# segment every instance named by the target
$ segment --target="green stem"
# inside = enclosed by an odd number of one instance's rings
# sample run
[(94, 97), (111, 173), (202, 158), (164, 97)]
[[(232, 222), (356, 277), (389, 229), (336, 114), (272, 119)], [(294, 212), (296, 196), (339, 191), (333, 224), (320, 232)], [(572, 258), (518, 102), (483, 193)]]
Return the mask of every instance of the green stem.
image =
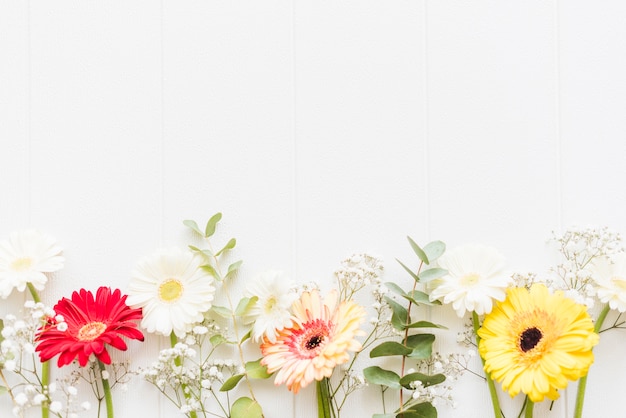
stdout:
[[(50, 365), (48, 361), (42, 363), (42, 372), (41, 385), (46, 388), (49, 386), (50, 370)], [(37, 291), (31, 282), (27, 282), (27, 286), (32, 298), (35, 303), (41, 303), (41, 300)], [(42, 418), (49, 418), (49, 402), (42, 402), (41, 407), (42, 414)]]
[[(490, 394), (493, 409), (494, 417), (497, 418), (502, 418), (502, 415), (494, 382), (490, 376), (490, 374), (485, 371), (485, 376), (488, 386)], [(476, 337), (476, 342), (478, 348), (480, 343), (480, 338), (478, 335), (478, 331), (480, 327), (478, 316), (476, 312), (472, 312), (472, 317), (473, 323), (474, 333)], [(484, 370), (485, 360), (480, 355)]]
[(98, 360), (99, 367), (101, 380), (104, 393), (107, 411), (107, 418), (113, 418), (114, 416), (113, 403), (109, 381), (103, 377), (104, 372), (106, 372), (106, 368), (104, 363), (102, 361)]
[[(575, 405), (574, 418), (582, 418), (582, 414), (583, 410), (586, 387), (588, 374), (580, 378), (577, 391), (576, 401)], [(595, 333), (599, 333), (601, 327), (610, 309), (609, 303), (604, 307), (596, 321), (594, 328)]]
[(328, 378), (324, 378), (321, 380), (316, 382), (316, 387), (318, 407), (318, 418), (331, 418), (331, 402), (329, 389), (328, 384)]
[(533, 416), (534, 402), (529, 399), (526, 405), (524, 418), (533, 418)]
[[(181, 385), (182, 389), (184, 398), (188, 401), (191, 397), (191, 393), (187, 392), (187, 387), (186, 383)], [(170, 342), (172, 349), (177, 344), (178, 340), (174, 332), (173, 331), (170, 335)], [(181, 366), (182, 362), (179, 356), (177, 356), (174, 361), (176, 366)], [(192, 411), (189, 413), (191, 418), (197, 418), (197, 414), (196, 411)]]

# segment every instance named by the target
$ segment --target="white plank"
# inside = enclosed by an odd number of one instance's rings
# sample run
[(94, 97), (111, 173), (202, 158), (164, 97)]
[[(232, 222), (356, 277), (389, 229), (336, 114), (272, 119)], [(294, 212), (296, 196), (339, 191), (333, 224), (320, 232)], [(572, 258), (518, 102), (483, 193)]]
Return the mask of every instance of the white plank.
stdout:
[[(411, 279), (395, 262), (394, 257), (412, 260), (405, 236), (411, 235), (420, 242), (428, 240), (427, 207), (427, 183), (424, 153), (424, 44), (423, 7), (419, 2), (333, 1), (297, 1), (295, 8), (296, 113), (297, 272), (301, 281), (316, 280), (322, 284), (324, 291), (336, 286), (333, 275), (341, 260), (356, 252), (368, 252), (383, 257), (387, 271), (386, 279), (406, 283)], [(346, 409), (347, 416), (367, 416), (382, 411), (378, 388), (371, 387), (350, 396)], [(296, 397), (297, 418), (315, 417), (314, 388), (308, 388)]]

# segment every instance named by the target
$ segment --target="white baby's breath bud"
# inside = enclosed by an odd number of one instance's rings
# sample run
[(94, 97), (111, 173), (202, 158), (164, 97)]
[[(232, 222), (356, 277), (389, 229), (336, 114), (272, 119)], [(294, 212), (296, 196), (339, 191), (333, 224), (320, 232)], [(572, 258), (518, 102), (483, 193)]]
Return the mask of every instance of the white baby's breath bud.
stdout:
[(14, 400), (15, 404), (20, 405), (18, 406), (23, 406), (28, 402), (28, 398), (26, 394), (22, 392), (21, 392), (16, 395), (15, 394)]
[(24, 307), (28, 309), (31, 309), (35, 307), (35, 302), (33, 300), (29, 300), (24, 303)]
[(110, 376), (109, 372), (105, 370), (104, 369), (101, 373), (101, 376), (103, 380), (108, 380)]
[(42, 394), (38, 394), (33, 397), (33, 404), (35, 405), (39, 405), (46, 400), (46, 396)]
[(50, 411), (54, 413), (58, 413), (61, 411), (62, 407), (62, 406), (61, 402), (57, 401), (52, 401), (54, 402), (51, 402), (49, 407)]
[(68, 326), (66, 322), (61, 322), (56, 325), (58, 331), (63, 332), (67, 331), (68, 327)]
[(68, 386), (67, 389), (67, 391), (70, 395), (75, 396), (76, 396), (78, 391), (77, 391), (76, 387), (72, 386)]
[(86, 401), (84, 403), (83, 401), (80, 405), (83, 410), (87, 411), (91, 409), (91, 405), (90, 402)]

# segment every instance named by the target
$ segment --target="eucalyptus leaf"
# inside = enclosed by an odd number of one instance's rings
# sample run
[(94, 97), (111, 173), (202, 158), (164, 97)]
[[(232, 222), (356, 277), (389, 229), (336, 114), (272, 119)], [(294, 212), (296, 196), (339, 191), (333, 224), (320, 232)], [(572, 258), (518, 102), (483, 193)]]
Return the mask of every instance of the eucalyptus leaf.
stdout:
[(430, 301), (429, 297), (426, 293), (416, 290), (414, 290), (402, 296), (404, 298), (408, 300), (417, 305), (433, 305), (434, 303)]
[(204, 236), (207, 238), (211, 237), (215, 232), (216, 227), (217, 223), (221, 220), (222, 216), (222, 214), (218, 212), (218, 213), (212, 216), (207, 223), (205, 228), (205, 232)]
[(208, 260), (210, 260), (214, 258), (214, 254), (208, 249), (201, 249), (197, 247), (191, 245), (187, 246), (193, 251), (198, 253), (203, 256)]
[(219, 390), (223, 392), (225, 392), (231, 390), (236, 387), (239, 382), (244, 376), (243, 374), (238, 374), (232, 376), (226, 380), (220, 388)]
[(388, 289), (401, 296), (403, 296), (407, 293), (401, 288), (396, 284), (392, 282), (387, 282), (383, 284), (388, 288)]
[(395, 416), (398, 418), (437, 418), (437, 410), (431, 403), (425, 402), (415, 405), (411, 406), (408, 410), (404, 411)]
[(413, 350), (397, 342), (392, 341), (388, 341), (380, 344), (374, 348), (370, 352), (370, 356), (371, 358), (387, 356), (393, 356), (398, 355), (405, 356), (411, 353)]
[(417, 322), (409, 324), (410, 325), (405, 325), (405, 328), (433, 328), (444, 329), (448, 329), (448, 328), (442, 325), (435, 324), (431, 322), (427, 321), (417, 321)]
[(410, 384), (413, 382), (418, 381), (422, 382), (423, 386), (426, 387), (441, 383), (445, 381), (445, 375), (441, 374), (430, 375), (426, 375), (421, 373), (415, 372), (416, 373), (411, 373), (404, 376), (400, 379), (399, 383), (407, 389), (411, 389)]
[(408, 267), (398, 259), (395, 260), (412, 276), (414, 280), (419, 282), (419, 278), (417, 274), (416, 274)]
[(236, 245), (236, 240), (235, 238), (231, 238), (224, 247), (215, 254), (216, 257), (220, 255), (226, 251), (231, 249), (235, 247)]
[(418, 418), (437, 418), (438, 414), (437, 410), (432, 404), (428, 402), (424, 402), (411, 407), (411, 410), (416, 413)]
[(388, 303), (392, 310), (392, 314), (391, 323), (394, 328), (401, 331), (405, 330), (406, 321), (408, 314), (407, 310), (401, 305), (389, 297), (385, 297), (386, 302)]
[(241, 338), (240, 343), (241, 344), (245, 342), (245, 341), (251, 338), (251, 330), (250, 330)]
[(447, 270), (440, 268), (430, 268), (432, 269), (425, 270), (421, 272), (418, 276), (421, 283), (426, 283), (436, 279), (438, 279), (446, 275), (448, 272)]
[(379, 385), (386, 386), (395, 389), (402, 388), (399, 382), (400, 378), (395, 372), (383, 369), (378, 366), (372, 366), (364, 369), (363, 372), (365, 378), (369, 383)]
[(235, 273), (239, 268), (242, 265), (243, 261), (241, 260), (238, 261), (233, 263), (229, 265), (226, 275), (226, 277), (228, 277)]
[(250, 298), (246, 297), (243, 297), (239, 302), (237, 307), (235, 311), (235, 315), (238, 316), (244, 316), (256, 303), (258, 299), (258, 296), (254, 296)]
[(245, 363), (245, 369), (248, 377), (256, 379), (265, 379), (270, 378), (272, 374), (268, 373), (266, 366), (260, 364), (261, 359), (254, 361), (249, 361)]
[(255, 401), (247, 397), (241, 397), (234, 402), (232, 406), (231, 411), (230, 418), (263, 418), (262, 407)]
[(224, 318), (231, 318), (232, 314), (232, 312), (228, 308), (216, 305), (211, 306), (211, 310), (220, 316)]
[(427, 256), (424, 252), (419, 246), (412, 238), (407, 236), (407, 238), (413, 250), (421, 261), (426, 264), (430, 264), (429, 260)]
[(427, 256), (430, 262), (431, 263), (438, 259), (446, 250), (446, 244), (441, 241), (434, 241), (427, 244), (423, 249), (424, 252)]
[(200, 268), (208, 273), (216, 279), (216, 280), (221, 281), (221, 278), (215, 268), (209, 264), (204, 265), (200, 266)]
[(195, 221), (191, 220), (185, 220), (184, 219), (183, 224), (191, 229), (200, 235), (203, 236), (203, 234), (202, 232)]
[(0, 386), (0, 395), (2, 395), (6, 393), (8, 393), (8, 388), (4, 386)]
[(210, 337), (209, 341), (211, 344), (211, 345), (215, 347), (224, 343), (227, 343), (228, 341), (225, 337), (219, 334), (217, 334)]
[(416, 334), (407, 337), (406, 346), (412, 349), (412, 350), (408, 357), (416, 359), (427, 359), (431, 357), (433, 344), (435, 340), (435, 336), (432, 334)]

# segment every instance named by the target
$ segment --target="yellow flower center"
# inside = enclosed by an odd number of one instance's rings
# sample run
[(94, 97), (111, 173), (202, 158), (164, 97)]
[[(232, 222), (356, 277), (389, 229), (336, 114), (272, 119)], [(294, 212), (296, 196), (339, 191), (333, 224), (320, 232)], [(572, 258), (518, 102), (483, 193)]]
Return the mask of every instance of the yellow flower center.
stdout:
[(80, 329), (77, 336), (80, 341), (92, 341), (101, 335), (105, 331), (107, 327), (104, 323), (95, 321), (97, 322), (92, 322), (84, 325)]
[(31, 258), (29, 257), (23, 257), (15, 260), (11, 263), (11, 268), (15, 271), (19, 272), (24, 271), (28, 269), (32, 266), (33, 262)]
[(276, 298), (273, 296), (271, 296), (266, 302), (264, 306), (265, 310), (265, 313), (271, 313), (275, 306), (276, 306), (277, 302)]
[(475, 273), (469, 273), (471, 274), (464, 275), (461, 279), (460, 281), (462, 286), (471, 286), (475, 285), (479, 282), (481, 277), (479, 274)]
[(618, 276), (616, 277), (612, 277), (611, 280), (614, 285), (621, 290), (626, 290), (626, 280), (623, 278)]
[(174, 302), (182, 296), (184, 288), (181, 282), (176, 279), (170, 278), (161, 283), (158, 290), (158, 294), (161, 301), (168, 303)]

